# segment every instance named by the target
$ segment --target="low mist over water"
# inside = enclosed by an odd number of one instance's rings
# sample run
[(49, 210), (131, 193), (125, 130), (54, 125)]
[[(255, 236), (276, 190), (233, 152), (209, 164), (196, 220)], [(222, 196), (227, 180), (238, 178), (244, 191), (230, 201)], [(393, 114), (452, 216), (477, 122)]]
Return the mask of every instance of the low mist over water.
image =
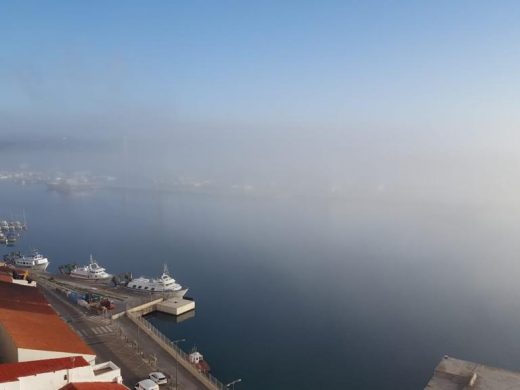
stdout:
[(91, 252), (109, 272), (131, 272), (135, 275), (158, 276), (164, 262), (198, 302), (195, 317), (177, 325), (171, 317), (155, 314), (150, 320), (172, 339), (186, 338), (183, 348), (187, 350), (196, 345), (209, 362), (215, 375), (225, 381), (241, 377), (249, 389), (326, 387), (331, 389), (360, 388), (418, 389), (425, 384), (440, 356), (447, 354), (514, 369), (520, 353), (513, 347), (520, 315), (517, 284), (518, 214), (514, 209), (469, 206), (458, 204), (372, 200), (274, 199), (219, 196), (136, 190), (101, 190), (80, 194), (59, 194), (38, 185), (20, 186), (2, 183), (3, 212), (25, 209), (30, 229), (18, 245), (23, 251), (36, 246), (51, 260), (50, 270), (55, 272), (61, 263), (86, 263)]

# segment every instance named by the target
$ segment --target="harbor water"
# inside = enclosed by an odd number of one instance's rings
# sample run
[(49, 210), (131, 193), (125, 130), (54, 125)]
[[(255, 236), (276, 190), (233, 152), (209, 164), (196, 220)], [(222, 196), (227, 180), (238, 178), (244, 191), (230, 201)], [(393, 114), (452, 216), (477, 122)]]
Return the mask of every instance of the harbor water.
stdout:
[(386, 201), (382, 199), (284, 199), (201, 195), (146, 191), (100, 190), (79, 194), (61, 194), (37, 185), (23, 186), (5, 182), (0, 184), (1, 198), (0, 215), (26, 212), (28, 229), (14, 248), (0, 247), (3, 252), (36, 248), (51, 261), (48, 271), (56, 273), (60, 264), (72, 263), (87, 264), (91, 253), (109, 273), (132, 272), (134, 276), (160, 276), (164, 262), (178, 282), (190, 288), (188, 294), (197, 300), (196, 316), (179, 323), (173, 317), (155, 313), (149, 320), (172, 339), (187, 339), (179, 345), (187, 351), (196, 346), (210, 364), (213, 374), (225, 383), (241, 378), (235, 389), (422, 389), (439, 360), (444, 354), (514, 370), (520, 369), (520, 349), (517, 344), (520, 315), (519, 252), (520, 214), (517, 209), (466, 204)]

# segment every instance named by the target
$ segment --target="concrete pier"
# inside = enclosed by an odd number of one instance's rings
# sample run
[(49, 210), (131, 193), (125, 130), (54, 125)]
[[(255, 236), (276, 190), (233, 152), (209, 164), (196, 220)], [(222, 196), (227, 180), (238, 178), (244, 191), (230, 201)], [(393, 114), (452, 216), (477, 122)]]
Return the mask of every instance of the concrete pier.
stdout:
[(456, 359), (451, 357), (445, 356), (437, 366), (433, 376), (426, 386), (424, 390), (503, 390), (520, 389), (520, 373), (501, 369), (467, 361)]
[(178, 316), (195, 309), (195, 301), (191, 300), (187, 300), (182, 298), (171, 298), (161, 302), (157, 304), (156, 309), (157, 311)]

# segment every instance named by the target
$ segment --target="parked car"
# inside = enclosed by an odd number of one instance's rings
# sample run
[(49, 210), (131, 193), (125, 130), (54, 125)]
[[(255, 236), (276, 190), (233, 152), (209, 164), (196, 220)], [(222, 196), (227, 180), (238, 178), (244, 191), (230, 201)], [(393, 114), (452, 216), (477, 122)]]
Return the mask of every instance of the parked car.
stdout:
[(156, 383), (160, 385), (165, 384), (167, 384), (167, 377), (161, 372), (153, 372), (149, 374), (149, 378)]
[(150, 379), (146, 379), (139, 382), (134, 386), (134, 390), (159, 390), (159, 385)]

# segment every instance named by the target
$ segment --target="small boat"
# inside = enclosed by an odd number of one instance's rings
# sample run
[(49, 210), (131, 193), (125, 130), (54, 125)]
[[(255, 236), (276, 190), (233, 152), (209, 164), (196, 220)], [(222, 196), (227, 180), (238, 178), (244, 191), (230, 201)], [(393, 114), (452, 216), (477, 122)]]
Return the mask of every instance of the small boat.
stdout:
[(49, 264), (48, 259), (40, 254), (37, 250), (33, 250), (30, 256), (24, 256), (18, 257), (14, 259), (14, 265), (18, 267), (36, 269), (45, 271)]
[(6, 220), (2, 220), (1, 222), (0, 220), (0, 230), (4, 231), (8, 231), (9, 229), (9, 225), (7, 221)]
[(194, 346), (191, 351), (189, 355), (188, 354), (189, 362), (200, 372), (206, 374), (210, 371), (210, 367), (209, 365), (204, 359), (203, 355), (198, 351), (196, 346)]
[(94, 259), (92, 255), (90, 255), (90, 262), (88, 265), (81, 267), (77, 267), (71, 270), (70, 275), (71, 277), (87, 279), (92, 280), (102, 280), (112, 278), (112, 275), (106, 272), (105, 268), (101, 267)]
[(10, 232), (6, 234), (7, 242), (10, 244), (14, 244), (17, 240), (18, 239), (18, 235), (16, 233)]
[(183, 288), (180, 284), (176, 283), (175, 279), (170, 276), (166, 263), (164, 266), (163, 273), (159, 278), (154, 278), (152, 279), (141, 276), (128, 282), (127, 287), (134, 290), (149, 292), (173, 292), (175, 297), (181, 298), (185, 295), (189, 288)]

